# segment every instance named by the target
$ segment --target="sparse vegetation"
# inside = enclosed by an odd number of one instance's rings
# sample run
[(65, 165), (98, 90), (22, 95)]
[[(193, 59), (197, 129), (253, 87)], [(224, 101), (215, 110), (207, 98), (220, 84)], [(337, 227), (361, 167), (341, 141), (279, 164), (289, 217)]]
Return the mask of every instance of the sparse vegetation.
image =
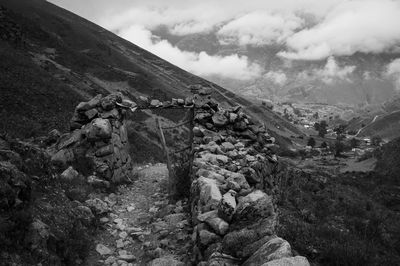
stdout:
[(335, 177), (322, 172), (305, 173), (297, 170), (292, 170), (286, 174), (285, 179), (282, 183), (286, 186), (279, 189), (283, 193), (278, 204), (281, 210), (279, 233), (289, 241), (297, 251), (306, 256), (319, 265), (395, 265), (400, 264), (400, 252), (398, 248), (400, 227), (395, 220), (400, 218), (400, 214), (389, 209), (382, 196), (386, 195), (385, 184), (381, 183), (379, 176), (375, 173), (369, 174), (348, 174)]

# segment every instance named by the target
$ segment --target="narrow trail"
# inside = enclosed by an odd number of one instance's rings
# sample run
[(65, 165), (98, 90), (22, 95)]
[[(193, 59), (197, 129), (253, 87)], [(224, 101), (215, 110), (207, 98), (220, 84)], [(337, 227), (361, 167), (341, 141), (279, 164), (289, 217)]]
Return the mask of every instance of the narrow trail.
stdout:
[(120, 186), (116, 192), (101, 198), (110, 208), (110, 212), (100, 219), (100, 230), (93, 242), (86, 264), (91, 266), (104, 265), (190, 265), (190, 254), (191, 248), (190, 244), (191, 230), (186, 202), (179, 201), (175, 204), (168, 204), (167, 193), (167, 182), (168, 172), (165, 164), (138, 167), (139, 177), (134, 183), (127, 186)]

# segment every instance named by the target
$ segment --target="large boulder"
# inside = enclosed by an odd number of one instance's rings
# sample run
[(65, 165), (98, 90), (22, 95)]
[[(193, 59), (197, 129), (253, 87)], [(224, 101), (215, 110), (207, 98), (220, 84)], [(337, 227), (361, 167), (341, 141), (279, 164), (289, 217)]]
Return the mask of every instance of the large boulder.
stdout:
[(246, 228), (237, 231), (234, 231), (230, 232), (224, 236), (222, 244), (222, 251), (228, 254), (230, 254), (236, 257), (246, 257), (243, 255), (251, 255), (249, 254), (243, 254), (243, 249), (248, 246), (256, 242), (259, 238), (258, 234), (254, 230), (250, 230)]
[(269, 217), (274, 213), (274, 209), (272, 199), (272, 197), (267, 195), (266, 193), (259, 190), (257, 190), (244, 197), (240, 197), (238, 201), (238, 205), (235, 214), (234, 219), (244, 221), (253, 221), (259, 218)]
[(267, 242), (248, 259), (244, 262), (243, 266), (260, 266), (270, 261), (277, 260), (283, 258), (291, 257), (292, 253), (290, 244), (285, 240), (276, 236)]

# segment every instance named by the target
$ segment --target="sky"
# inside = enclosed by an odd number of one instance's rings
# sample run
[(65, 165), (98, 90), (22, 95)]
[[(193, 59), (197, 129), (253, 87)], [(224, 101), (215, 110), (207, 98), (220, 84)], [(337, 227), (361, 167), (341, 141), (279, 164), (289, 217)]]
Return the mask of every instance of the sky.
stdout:
[[(189, 71), (202, 76), (216, 75), (246, 80), (262, 76), (275, 80), (280, 84), (284, 84), (286, 78), (279, 72), (266, 72), (258, 62), (251, 62), (246, 56), (235, 54), (220, 56), (203, 52), (183, 51), (167, 40), (158, 38), (153, 32), (158, 26), (166, 26), (170, 33), (177, 36), (202, 33), (214, 33), (221, 44), (230, 44), (259, 47), (264, 45), (277, 44), (283, 48), (276, 55), (284, 60), (326, 60), (326, 67), (319, 74), (328, 81), (335, 76), (343, 78), (354, 70), (353, 66), (345, 66), (341, 68), (336, 64), (335, 57), (351, 55), (357, 52), (374, 53), (400, 51), (400, 0), (245, 0), (139, 0), (49, 0), (54, 3), (80, 15), (114, 32), (147, 50)], [(388, 66), (388, 75), (396, 75), (400, 73), (397, 60), (392, 66)]]

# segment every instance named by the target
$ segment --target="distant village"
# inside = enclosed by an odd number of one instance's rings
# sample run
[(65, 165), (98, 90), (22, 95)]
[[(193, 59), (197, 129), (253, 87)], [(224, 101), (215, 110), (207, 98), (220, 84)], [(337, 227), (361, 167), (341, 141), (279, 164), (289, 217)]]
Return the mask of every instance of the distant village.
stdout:
[[(342, 118), (351, 117), (353, 112), (351, 108), (344, 106), (336, 106), (320, 103), (301, 103), (281, 102), (273, 103), (269, 100), (263, 99), (261, 105), (272, 110), (300, 128), (308, 137), (306, 139), (294, 140), (299, 146), (298, 150), (304, 150), (307, 154), (318, 155), (338, 155), (350, 157), (360, 157), (375, 150), (375, 148), (380, 146), (386, 142), (378, 136), (373, 136), (369, 137), (363, 136), (358, 136), (357, 131), (348, 131), (346, 128), (347, 121)], [(317, 129), (321, 122), (324, 124), (323, 134)]]

